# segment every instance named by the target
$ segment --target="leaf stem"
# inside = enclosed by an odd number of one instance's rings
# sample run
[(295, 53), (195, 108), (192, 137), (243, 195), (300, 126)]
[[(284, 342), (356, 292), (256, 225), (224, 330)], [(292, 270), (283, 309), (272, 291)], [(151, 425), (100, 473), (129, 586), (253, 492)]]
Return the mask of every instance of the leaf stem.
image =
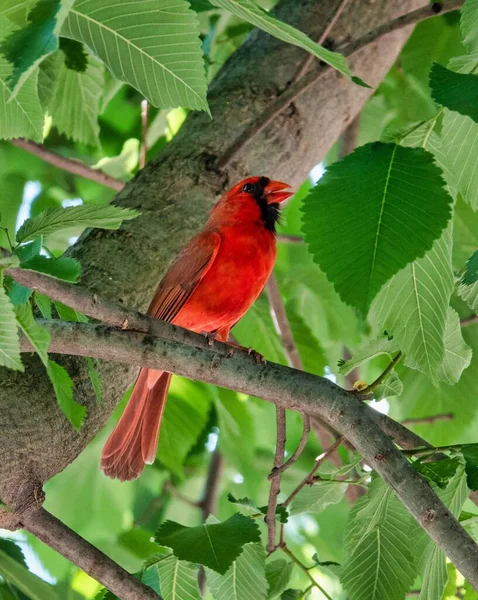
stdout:
[(362, 390), (356, 392), (360, 395), (364, 395), (368, 394), (378, 387), (389, 375), (398, 363), (402, 357), (401, 350), (397, 354), (375, 381)]
[(290, 551), (286, 544), (281, 546), (282, 551), (288, 556), (289, 556), (292, 561), (299, 566), (299, 567), (307, 576), (311, 582), (314, 587), (317, 587), (327, 600), (333, 600), (323, 587), (314, 579), (310, 573), (308, 568)]

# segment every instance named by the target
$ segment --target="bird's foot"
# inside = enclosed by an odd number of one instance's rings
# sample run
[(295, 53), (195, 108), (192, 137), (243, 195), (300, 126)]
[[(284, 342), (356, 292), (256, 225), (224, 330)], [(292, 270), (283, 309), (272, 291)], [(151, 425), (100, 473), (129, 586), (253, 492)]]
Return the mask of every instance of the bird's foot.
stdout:
[(216, 333), (204, 332), (201, 334), (205, 336), (203, 337), (206, 337), (209, 346), (212, 347), (214, 346), (214, 342), (216, 338)]
[(246, 351), (248, 354), (253, 356), (257, 364), (266, 364), (267, 362), (263, 355), (256, 351), (252, 348), (243, 346), (235, 342), (228, 341), (229, 348), (227, 354), (228, 359), (233, 356), (235, 352), (235, 349)]

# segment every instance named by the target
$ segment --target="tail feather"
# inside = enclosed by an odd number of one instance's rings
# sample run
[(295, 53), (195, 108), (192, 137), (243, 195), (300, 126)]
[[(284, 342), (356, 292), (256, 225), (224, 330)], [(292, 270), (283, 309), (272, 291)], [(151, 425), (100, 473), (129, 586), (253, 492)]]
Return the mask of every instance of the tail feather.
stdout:
[(104, 446), (101, 459), (101, 468), (107, 476), (119, 479), (123, 481), (136, 479), (141, 473), (145, 463), (151, 464), (155, 460), (157, 444), (161, 421), (164, 410), (171, 377), (171, 373), (141, 369), (130, 399), (120, 420)]

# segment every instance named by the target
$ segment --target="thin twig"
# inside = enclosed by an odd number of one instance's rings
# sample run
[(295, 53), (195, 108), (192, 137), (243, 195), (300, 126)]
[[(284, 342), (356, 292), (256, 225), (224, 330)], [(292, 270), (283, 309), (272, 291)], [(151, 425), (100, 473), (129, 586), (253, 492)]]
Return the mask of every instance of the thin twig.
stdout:
[(281, 242), (291, 243), (298, 244), (302, 244), (304, 241), (302, 237), (301, 236), (286, 234), (278, 234), (277, 236), (277, 240)]
[(287, 545), (284, 545), (280, 547), (284, 553), (296, 564), (301, 568), (301, 570), (305, 573), (312, 583), (314, 587), (317, 587), (327, 600), (333, 600), (331, 597), (322, 587), (312, 576), (309, 569), (291, 552)]
[[(269, 278), (266, 286), (266, 290), (273, 315), (278, 326), (279, 332), (286, 355), (289, 366), (303, 371), (303, 364), (299, 352), (295, 343), (293, 335), (283, 302), (280, 293), (280, 291), (274, 271)], [(320, 419), (314, 419), (314, 430), (323, 449), (327, 447), (332, 443), (333, 438), (328, 430)], [(341, 464), (337, 456), (337, 464)]]
[(149, 587), (141, 582), (47, 511), (43, 507), (31, 508), (20, 517), (23, 528), (55, 550), (110, 590), (121, 600), (161, 600), (160, 596)]
[(361, 395), (365, 395), (371, 392), (384, 382), (393, 370), (402, 357), (402, 353), (399, 351), (395, 357), (390, 362), (382, 373), (378, 376), (376, 380), (366, 387), (358, 392)]
[[(332, 67), (328, 65), (319, 65), (314, 69), (308, 72), (293, 85), (287, 88), (273, 103), (268, 106), (250, 126), (246, 128), (222, 154), (217, 164), (219, 169), (225, 168), (245, 146), (249, 144), (255, 136), (259, 134), (281, 114), (288, 106), (325, 75), (333, 71)], [(402, 28), (437, 15), (434, 8), (435, 4), (427, 5), (382, 25), (371, 32), (349, 43), (344, 43), (338, 48), (345, 57), (349, 57), (385, 35)], [(464, 0), (450, 0), (441, 6), (440, 15), (461, 7)]]
[(478, 324), (478, 315), (472, 315), (472, 316), (462, 319), (460, 322), (461, 327), (467, 327), (476, 324)]
[(416, 418), (408, 418), (401, 421), (402, 425), (409, 425), (428, 424), (432, 424), (436, 422), (443, 421), (449, 421), (454, 419), (455, 417), (454, 413), (442, 413), (444, 414), (439, 414), (422, 417)]
[(305, 485), (309, 485), (313, 483), (313, 479), (317, 471), (323, 463), (329, 456), (335, 452), (344, 440), (343, 436), (340, 436), (331, 446), (316, 459), (314, 466), (307, 476), (301, 481), (288, 497), (281, 505), (286, 508), (297, 495)]
[(281, 472), (279, 468), (283, 463), (286, 439), (286, 418), (285, 409), (276, 405), (276, 418), (277, 438), (274, 462), (275, 472), (272, 477), (271, 481), (268, 505), (265, 521), (267, 525), (268, 531), (267, 551), (270, 552), (274, 551), (276, 544), (275, 540), (276, 534), (276, 513), (278, 496), (280, 492)]
[(120, 192), (123, 188), (125, 183), (110, 176), (98, 170), (93, 169), (79, 161), (61, 156), (49, 150), (43, 146), (34, 142), (19, 138), (11, 140), (12, 144), (25, 150), (39, 157), (46, 162), (56, 167), (100, 184)]
[[(349, 1), (350, 0), (342, 0), (342, 1), (324, 30), (319, 38), (317, 42), (318, 45), (323, 45)], [(293, 84), (297, 81), (302, 78), (309, 69), (316, 57), (310, 53), (303, 62), (292, 79), (289, 85)]]
[(341, 137), (339, 156), (341, 158), (343, 158), (351, 153), (355, 148), (357, 144), (357, 139), (359, 131), (360, 125), (360, 114), (358, 114), (349, 124), (343, 133)]
[(148, 121), (149, 105), (148, 100), (144, 99), (141, 103), (141, 112), (142, 134), (142, 141), (140, 158), (139, 163), (140, 169), (143, 169), (146, 163), (148, 147), (147, 146)]
[(278, 470), (282, 473), (290, 467), (294, 463), (297, 461), (306, 445), (310, 431), (310, 418), (307, 414), (302, 414), (303, 424), (303, 432), (297, 448), (287, 461), (278, 467), (274, 467), (268, 478), (272, 479)]

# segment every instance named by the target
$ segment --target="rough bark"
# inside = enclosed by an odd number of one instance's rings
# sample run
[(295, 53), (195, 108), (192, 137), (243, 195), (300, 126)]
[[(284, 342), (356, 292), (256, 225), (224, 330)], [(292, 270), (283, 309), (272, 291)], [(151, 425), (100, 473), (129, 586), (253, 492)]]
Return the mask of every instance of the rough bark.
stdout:
[[(333, 72), (306, 92), (221, 173), (214, 168), (216, 158), (288, 83), (304, 59), (304, 52), (256, 30), (226, 64), (211, 85), (209, 99), (213, 121), (205, 114), (193, 113), (170, 145), (139, 174), (117, 197), (118, 204), (139, 209), (143, 215), (116, 232), (94, 231), (83, 235), (71, 252), (83, 265), (82, 283), (94, 292), (139, 309), (145, 308), (161, 275), (179, 249), (203, 224), (214, 200), (232, 183), (248, 174), (263, 174), (298, 184), (324, 155), (359, 111), (372, 91), (357, 86)], [(39, 362), (33, 357), (26, 361), (26, 374), (0, 371), (0, 454), (0, 499), (20, 510), (30, 503), (36, 488), (71, 462), (102, 427), (131, 380), (133, 369), (103, 362), (100, 370), (106, 399), (102, 405), (97, 405), (82, 359), (60, 359), (75, 380), (75, 398), (89, 407), (86, 425), (76, 434), (56, 405), (51, 387)], [(404, 0), (400, 3), (390, 0), (354, 0), (339, 19), (331, 37), (338, 43), (361, 36), (381, 23), (423, 5), (422, 0)], [(375, 88), (393, 63), (411, 30), (404, 29), (385, 37), (362, 51), (351, 61), (354, 72)], [(325, 26), (333, 4), (339, 7), (340, 1), (282, 0), (276, 10), (277, 15), (318, 39)], [(15, 526), (4, 514), (2, 524)]]

